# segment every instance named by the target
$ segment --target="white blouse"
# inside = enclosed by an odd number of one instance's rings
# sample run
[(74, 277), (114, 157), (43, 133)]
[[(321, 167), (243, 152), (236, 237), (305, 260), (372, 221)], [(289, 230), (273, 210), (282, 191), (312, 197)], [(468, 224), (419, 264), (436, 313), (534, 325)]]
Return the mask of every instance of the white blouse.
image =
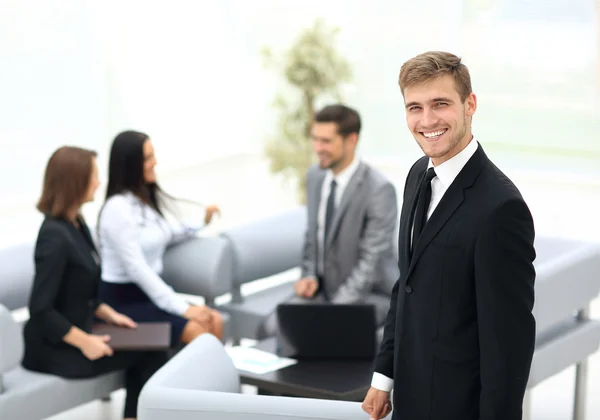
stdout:
[(100, 216), (98, 237), (102, 266), (102, 280), (111, 283), (136, 283), (158, 307), (167, 312), (182, 316), (189, 306), (183, 298), (175, 293), (171, 286), (166, 284), (160, 276), (163, 269), (163, 258), (166, 247), (170, 244), (194, 235), (202, 226), (196, 228), (182, 227), (178, 229), (171, 226), (159, 213), (130, 193), (115, 195), (107, 200)]

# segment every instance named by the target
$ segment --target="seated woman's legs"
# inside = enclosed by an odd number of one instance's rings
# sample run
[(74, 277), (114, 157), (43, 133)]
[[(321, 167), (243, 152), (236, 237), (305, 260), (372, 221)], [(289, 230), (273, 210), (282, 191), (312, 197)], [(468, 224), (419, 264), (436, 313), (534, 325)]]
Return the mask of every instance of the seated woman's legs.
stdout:
[(125, 379), (126, 383), (126, 398), (124, 410), (124, 415), (125, 419), (136, 419), (139, 396), (143, 387), (156, 371), (166, 363), (168, 359), (166, 352), (139, 352), (136, 362), (126, 371)]
[(112, 356), (108, 356), (91, 362), (93, 365), (94, 374), (98, 375), (120, 370), (125, 370), (125, 382), (126, 394), (124, 410), (124, 419), (133, 419), (137, 418), (137, 411), (139, 396), (142, 389), (145, 384), (157, 370), (161, 368), (167, 361), (168, 357), (166, 352), (156, 351), (117, 351)]
[(202, 324), (198, 322), (190, 320), (186, 324), (181, 335), (181, 342), (184, 344), (188, 344), (196, 338), (202, 334), (209, 332), (209, 326), (205, 324)]
[(211, 325), (211, 330), (210, 332), (214, 335), (221, 341), (223, 341), (223, 335), (224, 323), (222, 315), (216, 310), (212, 310)]

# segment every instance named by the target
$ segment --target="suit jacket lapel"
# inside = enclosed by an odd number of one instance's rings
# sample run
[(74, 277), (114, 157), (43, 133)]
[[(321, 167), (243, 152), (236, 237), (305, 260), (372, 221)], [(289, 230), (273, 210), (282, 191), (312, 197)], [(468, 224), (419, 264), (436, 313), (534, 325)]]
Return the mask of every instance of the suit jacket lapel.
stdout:
[[(416, 201), (418, 197), (419, 189), (419, 182), (417, 181), (416, 187), (413, 188), (415, 192), (410, 194), (406, 202), (406, 206), (402, 206), (402, 210), (399, 233), (400, 231), (399, 242), (399, 255), (401, 259), (400, 272), (404, 273), (407, 269), (409, 265), (411, 257), (412, 222), (414, 218), (414, 214), (416, 210)], [(421, 176), (417, 179), (420, 180)]]
[(424, 175), (429, 159), (424, 157), (417, 161), (408, 176), (403, 193), (403, 204), (402, 204), (399, 224), (398, 247), (398, 255), (399, 261), (398, 265), (402, 276), (406, 275), (410, 263), (411, 255), (412, 228), (421, 181)]
[(91, 234), (91, 233), (87, 225), (82, 221), (79, 222), (82, 224), (82, 232), (85, 237), (87, 241), (89, 246), (91, 247), (94, 252), (97, 252), (96, 246)]
[(336, 209), (334, 215), (328, 237), (327, 238), (325, 248), (329, 247), (332, 243), (340, 224), (344, 214), (352, 200), (356, 192), (363, 180), (367, 167), (364, 163), (361, 162), (354, 173), (345, 189), (339, 205)]
[[(408, 276), (414, 268), (416, 263), (428, 245), (444, 226), (464, 201), (464, 190), (472, 186), (479, 175), (486, 161), (488, 161), (487, 158), (480, 145), (477, 150), (461, 171), (447, 190), (425, 226), (419, 238), (413, 247), (413, 252), (409, 267)], [(409, 223), (408, 233), (410, 239), (411, 226)]]
[(96, 247), (88, 227), (82, 219), (77, 219), (81, 226), (81, 230), (72, 223), (65, 221), (71, 233), (73, 238), (77, 245), (77, 250), (85, 260), (97, 267), (100, 265), (99, 256), (97, 252)]

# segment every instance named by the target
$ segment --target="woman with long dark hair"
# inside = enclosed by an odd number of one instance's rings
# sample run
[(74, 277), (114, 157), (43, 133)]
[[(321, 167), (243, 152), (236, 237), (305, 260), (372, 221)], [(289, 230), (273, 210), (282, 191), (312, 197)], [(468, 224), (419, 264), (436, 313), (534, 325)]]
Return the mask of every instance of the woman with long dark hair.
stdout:
[(98, 297), (98, 286), (101, 275), (101, 265), (90, 232), (80, 212), (82, 204), (92, 201), (99, 183), (95, 152), (77, 147), (66, 146), (59, 149), (52, 155), (46, 168), (42, 194), (37, 207), (46, 217), (40, 228), (35, 248), (35, 276), (29, 302), (30, 317), (24, 329), (25, 352), (22, 364), (28, 370), (52, 374), (66, 378), (89, 378), (114, 371), (125, 370), (126, 399), (124, 413), (126, 419), (136, 419), (138, 398), (144, 384), (167, 359), (165, 352), (113, 351), (110, 345), (110, 337), (92, 334), (92, 326), (96, 318), (112, 324), (127, 328), (136, 328), (136, 323), (127, 316), (119, 312)]
[[(109, 177), (105, 204), (100, 213), (98, 227), (100, 250), (104, 266), (99, 292), (100, 297), (117, 309), (137, 322), (169, 322), (171, 326), (171, 343), (173, 347), (180, 343), (188, 343), (202, 333), (211, 333), (221, 339), (223, 334), (223, 322), (220, 313), (206, 306), (198, 306), (189, 304), (161, 279), (164, 252), (169, 243), (195, 233), (195, 229), (176, 229), (168, 223), (165, 217), (165, 205), (173, 199), (158, 186), (154, 169), (157, 163), (152, 143), (146, 134), (135, 131), (125, 131), (116, 136), (112, 145), (109, 164)], [(208, 206), (205, 212), (204, 223), (208, 224), (219, 209), (215, 206)]]

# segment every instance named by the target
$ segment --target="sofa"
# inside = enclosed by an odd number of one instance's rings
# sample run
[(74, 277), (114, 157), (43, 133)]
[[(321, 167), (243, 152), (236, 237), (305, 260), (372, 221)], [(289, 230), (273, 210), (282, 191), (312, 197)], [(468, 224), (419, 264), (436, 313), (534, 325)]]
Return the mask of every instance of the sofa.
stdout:
[[(112, 392), (123, 387), (123, 373), (116, 372), (91, 379), (77, 380), (67, 380), (51, 375), (28, 371), (20, 366), (23, 350), (22, 323), (16, 322), (11, 312), (26, 307), (34, 274), (33, 256), (34, 242), (29, 241), (0, 250), (0, 419), (40, 420), (91, 401), (109, 397)], [(213, 297), (229, 292), (231, 288), (231, 281), (228, 242), (219, 237), (198, 237), (172, 246), (166, 251), (164, 276), (178, 291), (192, 295), (205, 296), (209, 304)], [(228, 338), (230, 326), (228, 314), (224, 314), (224, 337)]]
[(364, 420), (369, 417), (361, 410), (360, 403), (288, 397), (266, 396), (240, 393), (239, 375), (223, 346), (216, 338), (210, 335), (202, 335), (183, 349), (154, 375), (146, 384), (141, 392), (138, 409), (138, 420), (215, 420), (314, 420), (318, 419), (337, 420)]
[(0, 419), (39, 420), (96, 399), (104, 398), (123, 386), (123, 375), (119, 372), (101, 376), (93, 379), (77, 380), (67, 380), (51, 375), (27, 371), (20, 366), (23, 348), (22, 325), (14, 320), (10, 311), (18, 309), (26, 306), (34, 273), (33, 260), (33, 242), (20, 244), (0, 252), (0, 381), (2, 385), (0, 395)]

